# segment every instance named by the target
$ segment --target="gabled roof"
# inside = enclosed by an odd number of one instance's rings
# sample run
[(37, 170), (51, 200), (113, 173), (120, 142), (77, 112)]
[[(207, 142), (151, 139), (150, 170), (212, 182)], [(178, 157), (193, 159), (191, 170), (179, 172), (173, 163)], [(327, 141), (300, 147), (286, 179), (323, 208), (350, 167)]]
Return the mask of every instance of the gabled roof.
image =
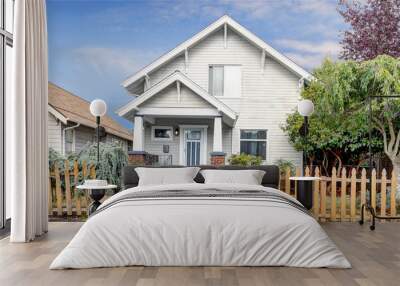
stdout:
[(142, 94), (141, 96), (134, 99), (116, 111), (119, 116), (123, 116), (127, 114), (131, 111), (137, 109), (139, 105), (143, 103), (151, 98), (155, 95), (175, 82), (178, 81), (183, 84), (206, 101), (213, 106), (219, 111), (223, 113), (231, 119), (236, 121), (237, 115), (235, 111), (234, 111), (222, 102), (213, 96), (212, 96), (205, 90), (194, 82), (180, 71), (176, 71), (168, 76), (158, 83), (153, 86)]
[(165, 63), (178, 56), (184, 53), (186, 49), (190, 48), (203, 39), (226, 24), (230, 28), (234, 30), (256, 46), (265, 51), (267, 55), (272, 57), (285, 66), (300, 77), (308, 80), (312, 79), (312, 75), (304, 69), (282, 54), (273, 48), (261, 39), (227, 15), (223, 16), (192, 37), (179, 45), (167, 53), (163, 55), (156, 60), (125, 80), (122, 84), (123, 87), (127, 88), (131, 85), (156, 69)]
[[(65, 124), (69, 122), (79, 123), (82, 125), (92, 128), (96, 128), (96, 119), (89, 111), (90, 102), (87, 101), (50, 82), (48, 84), (48, 111)], [(105, 129), (107, 133), (112, 134), (123, 139), (132, 140), (133, 136), (129, 130), (123, 127), (110, 117), (106, 115), (101, 118), (101, 124)]]

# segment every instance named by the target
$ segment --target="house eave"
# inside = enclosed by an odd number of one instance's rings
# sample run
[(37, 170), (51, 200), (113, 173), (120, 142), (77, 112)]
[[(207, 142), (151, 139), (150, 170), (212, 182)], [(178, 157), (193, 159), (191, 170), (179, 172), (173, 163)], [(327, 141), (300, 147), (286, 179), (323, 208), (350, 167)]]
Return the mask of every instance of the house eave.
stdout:
[(185, 51), (218, 29), (225, 25), (229, 26), (232, 29), (243, 36), (253, 44), (285, 66), (287, 68), (298, 76), (309, 81), (313, 79), (312, 75), (304, 69), (269, 45), (263, 40), (251, 32), (227, 15), (225, 15), (192, 37), (157, 59), (133, 75), (122, 82), (122, 86), (129, 91), (129, 87), (133, 84), (172, 59), (180, 55), (185, 53)]

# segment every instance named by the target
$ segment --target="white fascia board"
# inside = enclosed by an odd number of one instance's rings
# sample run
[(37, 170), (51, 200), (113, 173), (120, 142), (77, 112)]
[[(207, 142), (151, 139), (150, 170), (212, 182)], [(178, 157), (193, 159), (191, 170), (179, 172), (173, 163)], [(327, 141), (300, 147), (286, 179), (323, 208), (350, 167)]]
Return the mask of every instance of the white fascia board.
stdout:
[(50, 105), (48, 105), (48, 112), (49, 112), (55, 117), (59, 120), (65, 125), (67, 125), (68, 119), (69, 118), (67, 118), (54, 108)]
[(201, 31), (191, 38), (179, 45), (150, 64), (132, 76), (126, 79), (121, 85), (126, 88), (133, 83), (150, 73), (155, 69), (177, 56), (183, 53), (198, 42), (219, 28), (226, 24), (240, 34), (246, 38), (255, 45), (264, 50), (271, 56), (291, 70), (299, 76), (311, 81), (314, 77), (307, 71), (273, 48), (264, 41), (248, 30), (230, 17), (225, 15)]
[(220, 116), (220, 114), (216, 109), (210, 108), (185, 108), (179, 107), (173, 108), (170, 107), (166, 108), (143, 108), (138, 111), (137, 115), (146, 116), (153, 116), (180, 117), (188, 117), (186, 116), (195, 117), (213, 117)]

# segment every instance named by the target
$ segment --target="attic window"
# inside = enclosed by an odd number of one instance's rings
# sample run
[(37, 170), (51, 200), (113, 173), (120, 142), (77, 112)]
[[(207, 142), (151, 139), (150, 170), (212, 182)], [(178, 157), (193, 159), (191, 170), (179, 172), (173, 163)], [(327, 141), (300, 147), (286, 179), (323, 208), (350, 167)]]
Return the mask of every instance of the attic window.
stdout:
[(241, 65), (211, 65), (209, 68), (209, 93), (214, 96), (219, 97), (241, 97)]

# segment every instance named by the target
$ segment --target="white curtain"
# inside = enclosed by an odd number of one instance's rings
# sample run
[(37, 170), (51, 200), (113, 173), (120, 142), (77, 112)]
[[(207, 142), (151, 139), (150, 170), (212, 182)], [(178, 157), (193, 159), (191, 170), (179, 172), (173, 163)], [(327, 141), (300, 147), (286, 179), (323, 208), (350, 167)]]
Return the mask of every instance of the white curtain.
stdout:
[(46, 232), (48, 228), (48, 212), (47, 208), (48, 186), (48, 173), (47, 118), (48, 90), (47, 30), (45, 0), (19, 0), (15, 2), (14, 58), (15, 62), (13, 76), (13, 89), (12, 98), (8, 98), (10, 109), (6, 115), (8, 143), (6, 161), (9, 167), (7, 186), (11, 188), (11, 231), (10, 242), (26, 242), (30, 241)]

